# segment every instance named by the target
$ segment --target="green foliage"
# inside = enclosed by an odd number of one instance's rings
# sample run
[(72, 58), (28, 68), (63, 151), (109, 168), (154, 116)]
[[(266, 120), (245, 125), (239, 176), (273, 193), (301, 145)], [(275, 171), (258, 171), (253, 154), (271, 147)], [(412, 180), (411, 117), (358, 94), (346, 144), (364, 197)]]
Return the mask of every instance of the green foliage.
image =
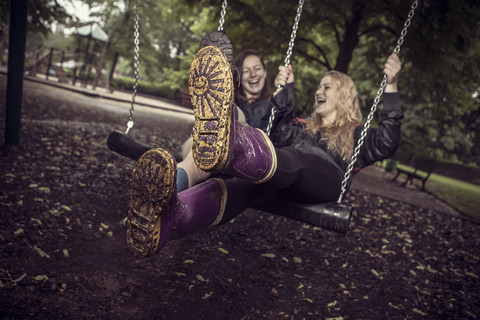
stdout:
[(480, 221), (480, 214), (478, 209), (480, 206), (480, 186), (445, 177), (433, 174), (427, 183), (428, 187), (428, 191), (435, 195), (437, 198), (441, 199), (456, 209), (467, 215), (471, 218), (477, 221)]

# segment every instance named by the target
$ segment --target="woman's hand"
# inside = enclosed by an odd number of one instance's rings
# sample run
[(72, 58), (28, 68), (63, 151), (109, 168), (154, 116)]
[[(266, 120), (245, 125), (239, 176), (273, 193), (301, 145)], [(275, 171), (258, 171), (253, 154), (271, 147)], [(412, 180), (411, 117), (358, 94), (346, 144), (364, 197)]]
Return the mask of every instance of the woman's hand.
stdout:
[(294, 75), (291, 64), (286, 67), (284, 66), (279, 66), (279, 71), (275, 79), (274, 84), (276, 88), (275, 92), (274, 90), (273, 96), (276, 96), (286, 84), (295, 82), (294, 81)]
[(387, 85), (385, 89), (385, 92), (397, 92), (398, 90), (398, 76), (400, 72), (401, 68), (401, 62), (398, 56), (394, 53), (393, 53), (388, 58), (384, 68), (384, 73), (387, 77)]

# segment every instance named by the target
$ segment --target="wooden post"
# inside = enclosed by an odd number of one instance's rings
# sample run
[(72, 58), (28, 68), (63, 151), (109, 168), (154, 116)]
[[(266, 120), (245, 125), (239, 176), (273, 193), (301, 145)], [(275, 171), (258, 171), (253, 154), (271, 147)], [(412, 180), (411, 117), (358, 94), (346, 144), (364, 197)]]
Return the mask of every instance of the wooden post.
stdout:
[(53, 53), (54, 49), (52, 46), (50, 49), (49, 60), (48, 58), (48, 63), (46, 71), (46, 79), (47, 81), (49, 77), (49, 73), (51, 68)]
[(96, 67), (97, 72), (93, 87), (93, 90), (95, 90), (96, 86), (97, 86), (101, 76), (102, 76), (102, 72), (105, 64), (106, 57), (108, 53), (109, 48), (111, 44), (114, 33), (113, 30), (111, 33), (110, 31), (109, 37), (106, 44), (105, 45), (104, 50), (101, 57), (100, 61), (101, 62), (97, 64), (97, 69)]
[(114, 59), (112, 63), (112, 64), (109, 75), (107, 79), (107, 89), (109, 92), (113, 92), (113, 89), (111, 89), (110, 84), (113, 77), (114, 71), (118, 60), (119, 54), (118, 52), (115, 52)]
[(87, 68), (89, 52), (90, 44), (92, 37), (92, 27), (91, 25), (90, 33), (88, 37), (87, 45), (85, 51), (84, 60), (84, 64), (82, 67), (81, 71), (84, 72), (83, 77), (82, 87), (86, 88), (86, 80), (87, 82), (86, 75), (86, 68)]
[(74, 55), (74, 63), (73, 74), (72, 85), (75, 86), (77, 74), (77, 67), (76, 67), (78, 59), (79, 53), (79, 49), (78, 46), (75, 50)]
[(43, 47), (42, 43), (41, 45), (40, 43), (37, 48), (36, 54), (35, 57), (35, 62), (33, 68), (31, 70), (30, 75), (36, 76), (37, 71), (37, 67), (40, 63), (39, 58), (40, 58), (40, 54)]
[(28, 0), (16, 0), (11, 2), (10, 14), (8, 66), (6, 103), (5, 136), (5, 145), (19, 145), (21, 121), (21, 109), (23, 85), (23, 80), (25, 53), (25, 48), (27, 28), (27, 18)]

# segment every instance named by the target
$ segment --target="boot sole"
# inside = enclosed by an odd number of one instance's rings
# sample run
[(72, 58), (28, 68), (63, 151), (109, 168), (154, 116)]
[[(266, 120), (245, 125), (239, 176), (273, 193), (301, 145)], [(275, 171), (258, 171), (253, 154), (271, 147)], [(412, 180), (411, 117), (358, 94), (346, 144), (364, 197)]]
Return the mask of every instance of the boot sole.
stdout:
[(160, 235), (161, 220), (163, 216), (168, 209), (171, 197), (175, 190), (176, 176), (176, 165), (173, 156), (166, 151), (161, 149), (154, 149), (146, 152), (137, 162), (132, 172), (129, 189), (129, 196), (127, 226), (127, 245), (134, 255), (141, 258), (150, 256), (158, 251)]
[(225, 54), (230, 65), (233, 65), (233, 48), (230, 40), (227, 35), (223, 32), (219, 31), (213, 31), (204, 36), (200, 42), (199, 49), (209, 46), (213, 46), (218, 48)]
[(195, 118), (195, 122), (193, 130), (193, 141), (192, 150), (194, 159), (197, 166), (204, 171), (211, 171), (220, 170), (225, 166), (228, 157), (229, 141), (232, 120), (233, 100), (233, 78), (230, 64), (226, 56), (219, 48), (212, 46), (208, 46), (199, 50), (195, 56), (190, 67), (189, 86), (189, 90)]

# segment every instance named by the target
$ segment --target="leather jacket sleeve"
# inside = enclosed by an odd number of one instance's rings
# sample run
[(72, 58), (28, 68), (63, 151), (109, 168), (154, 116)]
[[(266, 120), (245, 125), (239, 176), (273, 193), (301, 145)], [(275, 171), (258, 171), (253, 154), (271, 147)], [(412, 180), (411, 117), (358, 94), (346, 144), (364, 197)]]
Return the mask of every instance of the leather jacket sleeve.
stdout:
[[(400, 143), (401, 135), (401, 121), (404, 116), (403, 112), (400, 108), (400, 100), (399, 93), (384, 93), (383, 99), (384, 101), (384, 107), (380, 115), (381, 121), (378, 128), (370, 128), (367, 133), (355, 166), (362, 168), (384, 159), (392, 157), (395, 153)], [(357, 144), (364, 126), (360, 126), (355, 129), (354, 138)]]
[(246, 105), (242, 110), (244, 113), (246, 118), (246, 122), (251, 126), (265, 131), (268, 123), (268, 119), (270, 114), (272, 105), (270, 97), (264, 99), (253, 102)]
[(272, 98), (271, 102), (276, 111), (275, 118), (272, 127), (270, 138), (276, 147), (280, 147), (289, 145), (298, 128), (292, 125), (292, 117), (295, 106), (294, 91), (294, 83), (289, 83), (274, 97)]

